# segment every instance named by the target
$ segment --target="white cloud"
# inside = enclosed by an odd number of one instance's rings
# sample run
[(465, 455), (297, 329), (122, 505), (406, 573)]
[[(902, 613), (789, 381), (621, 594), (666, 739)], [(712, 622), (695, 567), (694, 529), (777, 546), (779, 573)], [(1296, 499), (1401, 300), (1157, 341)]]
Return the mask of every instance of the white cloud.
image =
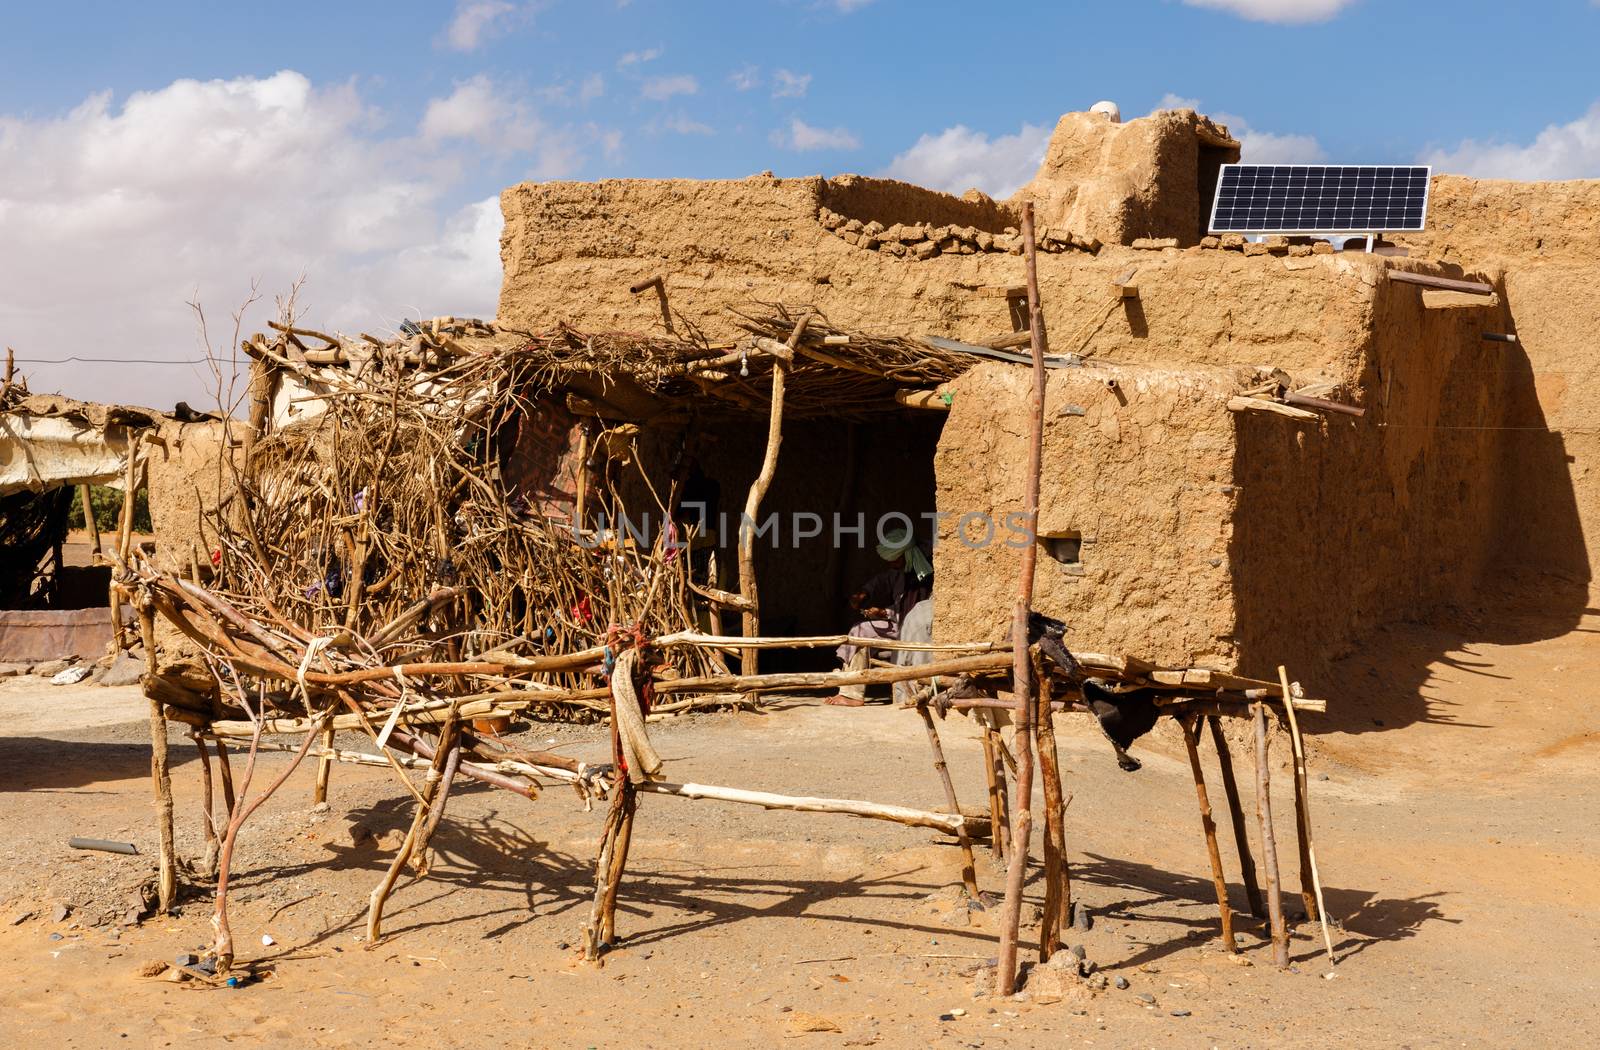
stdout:
[(516, 11), (515, 5), (504, 0), (458, 0), (455, 16), (446, 30), (445, 39), (449, 47), (455, 50), (466, 52), (474, 51), (483, 44), (490, 35), (503, 26)]
[[(1283, 134), (1256, 130), (1244, 117), (1222, 112), (1208, 114), (1216, 121), (1227, 126), (1230, 132), (1241, 143), (1241, 160), (1246, 163), (1275, 164), (1316, 163), (1328, 159), (1325, 151), (1314, 136), (1302, 134)], [(1156, 111), (1171, 109), (1189, 109), (1204, 112), (1200, 99), (1181, 96), (1170, 92), (1163, 96), (1156, 106)]]
[(811, 126), (797, 118), (792, 118), (787, 129), (773, 130), (769, 139), (777, 147), (796, 151), (833, 150), (852, 150), (860, 147), (859, 139), (845, 128), (839, 127), (830, 129)]
[(991, 138), (987, 135), (958, 124), (935, 135), (925, 134), (909, 149), (894, 158), (884, 173), (890, 177), (954, 193), (975, 187), (997, 198), (1008, 197), (1032, 178), (1043, 158), (1051, 129), (1024, 124), (1018, 133)]
[(617, 67), (621, 69), (653, 61), (663, 53), (663, 48), (650, 48), (642, 50), (626, 52), (617, 60)]
[(752, 64), (747, 64), (729, 75), (729, 81), (738, 92), (748, 91), (758, 86), (761, 82), (759, 68)]
[(1600, 177), (1600, 102), (1596, 102), (1582, 117), (1565, 124), (1548, 126), (1528, 145), (1465, 140), (1453, 149), (1429, 151), (1421, 160), (1443, 171), (1483, 178), (1500, 178), (1526, 180), (1557, 180)]
[(1226, 12), (1248, 20), (1285, 24), (1303, 24), (1329, 20), (1359, 0), (1182, 0), (1186, 5)]
[(571, 174), (588, 148), (620, 149), (620, 137), (598, 128), (547, 127), (490, 82), (474, 78), (430, 106), (417, 133), (380, 133), (384, 116), (369, 107), (352, 84), (318, 88), (296, 71), (266, 77), (177, 82), (130, 96), (118, 107), (109, 93), (93, 95), (65, 115), (37, 118), (0, 115), (0, 341), (15, 346), (34, 390), (59, 389), (78, 397), (171, 406), (178, 399), (208, 404), (202, 375), (194, 368), (28, 364), (26, 358), (74, 355), (173, 359), (199, 356), (193, 318), (185, 302), (196, 297), (206, 306), (214, 347), (229, 353), (229, 311), (240, 306), (256, 279), (266, 301), (251, 312), (246, 333), (264, 327), (273, 297), (307, 274), (299, 300), (308, 324), (326, 330), (393, 332), (402, 318), (454, 313), (492, 317), (499, 288), (497, 200), (464, 200), (458, 188), (466, 171), (481, 166), (484, 149), (459, 143), (492, 142), (516, 173)]
[(698, 93), (699, 85), (697, 80), (693, 75), (680, 74), (676, 75), (649, 78), (642, 84), (641, 93), (645, 98), (656, 101), (664, 101), (678, 95), (692, 95)]
[(597, 73), (587, 76), (582, 82), (579, 92), (579, 102), (587, 103), (603, 96), (605, 91), (605, 81), (602, 75)]
[(805, 97), (812, 79), (812, 74), (797, 74), (785, 69), (780, 68), (773, 71), (773, 86), (772, 97), (776, 98), (787, 97)]
[(713, 135), (715, 130), (708, 125), (691, 119), (687, 115), (680, 112), (662, 121), (662, 126), (667, 130), (684, 135)]
[(873, 2), (873, 0), (833, 0), (833, 6), (842, 13), (851, 13), (864, 7)]

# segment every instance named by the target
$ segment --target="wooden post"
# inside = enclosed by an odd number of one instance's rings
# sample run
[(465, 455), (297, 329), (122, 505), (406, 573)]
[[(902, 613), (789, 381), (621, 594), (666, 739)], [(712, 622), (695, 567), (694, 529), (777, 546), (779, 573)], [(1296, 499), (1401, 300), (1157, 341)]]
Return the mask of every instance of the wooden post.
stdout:
[(1032, 725), (1034, 694), (1028, 642), (1028, 620), (1030, 615), (1038, 545), (1033, 540), (1037, 525), (1042, 451), (1045, 379), (1044, 358), (1048, 348), (1038, 290), (1033, 206), (1031, 201), (1023, 203), (1022, 222), (1032, 355), (1031, 437), (1025, 478), (1023, 525), (1030, 542), (1023, 546), (1012, 628), (1013, 664), (1013, 694), (1016, 713), (1015, 737), (1017, 748), (1017, 794), (999, 946), (998, 983), (1001, 994), (1009, 996), (1016, 991), (1018, 927), (1032, 826), (1031, 803), (1034, 756)]
[(249, 373), (248, 392), (249, 408), (247, 426), (243, 442), (244, 452), (247, 457), (255, 442), (265, 433), (270, 420), (272, 395), (277, 371), (276, 365), (264, 358), (253, 356)]
[(1216, 751), (1244, 884), (1251, 913), (1255, 918), (1265, 918), (1265, 909), (1257, 879), (1255, 864), (1250, 849), (1247, 830), (1231, 758), (1231, 751), (1216, 714), (1207, 717), (1212, 740)]
[(664, 326), (668, 334), (676, 334), (671, 316), (669, 304), (664, 282), (664, 275), (659, 274), (642, 281), (638, 282), (630, 286), (630, 293), (635, 295), (654, 287), (658, 297)]
[(1050, 680), (1043, 670), (1041, 657), (1036, 647), (1033, 654), (1034, 676), (1038, 687), (1037, 722), (1039, 729), (1038, 749), (1045, 810), (1043, 851), (1045, 884), (1045, 898), (1042, 912), (1039, 957), (1042, 964), (1061, 948), (1060, 932), (1070, 914), (1070, 877), (1064, 828), (1065, 804), (1059, 768), (1059, 758), (1053, 726)]
[(1291, 691), (1285, 667), (1280, 664), (1278, 672), (1285, 703), (1295, 769), (1295, 789), (1297, 827), (1301, 869), (1302, 894), (1308, 918), (1319, 920), (1330, 964), (1336, 963), (1329, 933), (1312, 839), (1305, 750), (1294, 710)]
[(631, 841), (631, 833), (637, 809), (636, 789), (632, 783), (624, 779), (619, 785), (622, 797), (622, 810), (611, 852), (601, 904), (600, 927), (600, 938), (603, 945), (614, 946), (617, 941), (615, 914), (620, 885), (624, 873)]
[[(959, 817), (961, 812), (951, 776), (948, 769), (937, 729), (925, 701), (917, 705), (918, 711), (924, 723), (933, 755), (935, 769), (942, 783), (947, 805), (951, 813)], [(963, 821), (957, 831), (957, 839), (963, 854), (963, 883), (969, 898), (976, 900), (979, 892), (976, 880), (974, 855), (969, 834)]]
[(220, 848), (220, 840), (217, 834), (214, 818), (214, 800), (213, 779), (207, 745), (199, 730), (191, 730), (190, 737), (196, 747), (200, 758), (202, 779), (202, 812), (206, 849), (202, 869), (208, 877), (214, 877)]
[(1178, 719), (1183, 733), (1200, 811), (1201, 819), (1209, 856), (1220, 915), (1221, 937), (1229, 952), (1236, 952), (1237, 948), (1226, 882), (1218, 844), (1216, 830), (1197, 746), (1197, 715)]
[(325, 753), (320, 757), (315, 782), (313, 800), (313, 805), (321, 805), (326, 804), (331, 771), (334, 761), (330, 755), (334, 746), (334, 730), (330, 728), (323, 733), (322, 744)]
[(991, 822), (990, 834), (992, 858), (997, 868), (1003, 868), (1008, 849), (1010, 829), (1003, 762), (996, 745), (996, 731), (991, 727), (985, 726), (982, 739)]
[[(162, 704), (149, 685), (145, 689), (150, 711), (149, 719), (152, 749), (151, 767), (160, 840), (158, 895), (159, 906), (161, 913), (170, 913), (176, 898), (176, 865), (173, 823), (173, 803), (169, 763), (167, 727)], [(146, 601), (138, 610), (141, 635), (146, 657), (146, 673), (152, 683), (157, 671), (157, 658), (155, 644), (153, 603)]]
[(370, 894), (366, 938), (369, 947), (379, 941), (384, 906), (404, 866), (416, 849), (429, 816), (432, 804), (444, 776), (444, 769), (451, 752), (455, 750), (456, 726), (452, 718), (441, 727), (439, 740), (426, 775), (413, 821), (405, 838), (382, 879)]
[(1254, 715), (1257, 815), (1264, 857), (1267, 903), (1274, 962), (1281, 970), (1289, 966), (1288, 938), (1282, 909), (1279, 874), (1270, 798), (1269, 738), (1264, 704), (1258, 702), (1252, 705)]
[[(754, 559), (755, 529), (760, 507), (774, 477), (782, 436), (782, 426), (787, 365), (781, 358), (774, 357), (767, 440), (761, 468), (747, 495), (743, 517), (739, 524), (738, 551), (741, 596), (751, 604), (742, 612), (742, 632), (747, 638), (760, 635), (759, 601)], [(758, 650), (748, 648), (741, 651), (741, 672), (747, 676), (758, 671)], [(791, 351), (799, 342), (811, 318), (811, 314), (804, 314), (796, 323), (786, 344)]]
[(79, 493), (85, 519), (85, 527), (89, 534), (92, 548), (91, 564), (100, 564), (103, 557), (100, 550), (101, 539), (98, 524), (93, 511), (91, 495), (91, 486), (85, 483), (78, 486)]

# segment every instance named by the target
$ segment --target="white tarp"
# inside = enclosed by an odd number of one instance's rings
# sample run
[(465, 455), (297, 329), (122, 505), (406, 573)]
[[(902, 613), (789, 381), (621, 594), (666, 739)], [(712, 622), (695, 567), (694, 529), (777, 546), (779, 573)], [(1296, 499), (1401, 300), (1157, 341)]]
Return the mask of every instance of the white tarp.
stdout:
[(0, 414), (0, 496), (22, 491), (43, 491), (63, 485), (84, 483), (121, 487), (125, 475), (131, 432), (121, 425), (99, 428), (86, 421), (65, 416), (45, 416), (13, 412)]

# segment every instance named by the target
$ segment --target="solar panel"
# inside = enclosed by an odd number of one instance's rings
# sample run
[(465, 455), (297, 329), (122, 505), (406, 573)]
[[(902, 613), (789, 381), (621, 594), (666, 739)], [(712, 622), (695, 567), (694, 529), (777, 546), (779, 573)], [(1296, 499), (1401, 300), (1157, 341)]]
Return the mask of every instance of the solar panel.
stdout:
[(1421, 231), (1424, 227), (1431, 171), (1429, 166), (1264, 165), (1228, 164), (1221, 167), (1209, 229), (1213, 233), (1283, 234), (1287, 235), (1344, 234)]

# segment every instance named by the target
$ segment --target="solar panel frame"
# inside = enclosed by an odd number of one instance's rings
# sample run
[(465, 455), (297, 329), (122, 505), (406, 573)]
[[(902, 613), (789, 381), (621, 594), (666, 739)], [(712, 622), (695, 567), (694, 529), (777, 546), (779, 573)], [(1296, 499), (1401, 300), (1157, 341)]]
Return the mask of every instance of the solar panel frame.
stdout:
[[(1432, 165), (1355, 165), (1299, 164), (1271, 165), (1234, 163), (1220, 166), (1208, 223), (1208, 234), (1230, 233), (1293, 236), (1348, 235), (1395, 232), (1419, 232), (1424, 229), (1431, 192)], [(1274, 207), (1271, 196), (1247, 199), (1260, 202), (1240, 224), (1231, 213), (1227, 225), (1219, 226), (1218, 211), (1229, 183), (1229, 170), (1242, 173), (1248, 170), (1258, 178), (1260, 172), (1268, 172), (1267, 178), (1274, 182), (1281, 180), (1284, 192), (1294, 188), (1297, 180), (1303, 188), (1316, 179), (1317, 222), (1304, 223), (1306, 195), (1300, 196), (1300, 207), (1293, 209), (1294, 222), (1289, 222), (1291, 208), (1281, 205)], [(1402, 205), (1399, 209), (1389, 206), (1396, 198), (1385, 199), (1383, 209), (1373, 207), (1374, 194), (1360, 195), (1364, 182), (1374, 190), (1381, 180), (1392, 184), (1396, 171), (1405, 173), (1407, 195), (1416, 181), (1421, 183), (1420, 199), (1409, 195), (1398, 198)], [(1348, 205), (1321, 195), (1330, 174), (1342, 185), (1347, 178), (1357, 194), (1346, 198)]]

